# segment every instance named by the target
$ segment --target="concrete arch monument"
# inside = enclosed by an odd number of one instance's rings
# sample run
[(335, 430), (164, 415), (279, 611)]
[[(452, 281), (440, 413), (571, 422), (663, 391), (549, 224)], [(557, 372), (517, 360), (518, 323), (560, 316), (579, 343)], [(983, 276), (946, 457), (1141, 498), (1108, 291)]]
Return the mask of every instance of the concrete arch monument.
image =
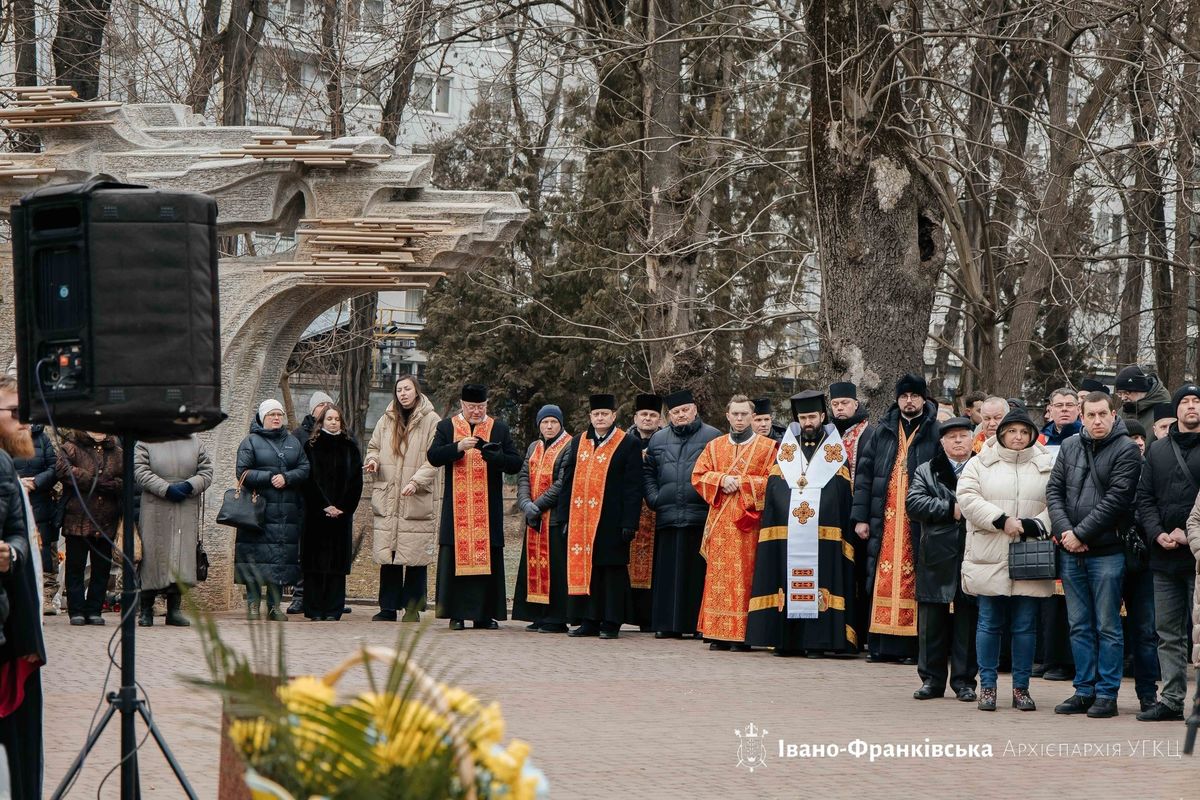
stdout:
[[(185, 106), (169, 104), (121, 105), (107, 104), (56, 117), (67, 103), (49, 93), (41, 116), (22, 117), (22, 126), (37, 128), (43, 143), (43, 152), (6, 154), (0, 166), (0, 218), (7, 219), (9, 207), (36, 186), (80, 181), (98, 175), (158, 188), (203, 192), (217, 198), (219, 231), (225, 235), (256, 232), (305, 233), (295, 250), (272, 255), (222, 259), (220, 266), (223, 402), (229, 420), (203, 437), (216, 466), (215, 483), (206, 506), (205, 537), (213, 564), (208, 581), (200, 587), (200, 597), (210, 608), (225, 609), (233, 603), (232, 565), (233, 531), (213, 522), (223, 489), (232, 485), (236, 446), (246, 433), (259, 402), (275, 390), (295, 341), (319, 314), (367, 288), (429, 285), (442, 274), (473, 269), (513, 238), (528, 213), (512, 192), (442, 192), (429, 186), (433, 156), (401, 153), (380, 137), (348, 137), (328, 142), (293, 136), (284, 128), (207, 126)], [(0, 251), (0, 361), (8, 364), (14, 356), (11, 251), (6, 242)]]

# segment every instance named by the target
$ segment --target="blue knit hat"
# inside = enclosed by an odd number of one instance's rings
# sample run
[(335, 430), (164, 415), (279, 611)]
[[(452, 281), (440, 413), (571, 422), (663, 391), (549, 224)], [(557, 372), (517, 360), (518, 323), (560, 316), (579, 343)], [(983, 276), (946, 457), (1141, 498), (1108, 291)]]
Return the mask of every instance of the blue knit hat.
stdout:
[(536, 423), (539, 427), (541, 422), (548, 417), (552, 417), (558, 420), (561, 425), (565, 425), (561, 408), (556, 405), (549, 404), (543, 406), (538, 412), (536, 416)]

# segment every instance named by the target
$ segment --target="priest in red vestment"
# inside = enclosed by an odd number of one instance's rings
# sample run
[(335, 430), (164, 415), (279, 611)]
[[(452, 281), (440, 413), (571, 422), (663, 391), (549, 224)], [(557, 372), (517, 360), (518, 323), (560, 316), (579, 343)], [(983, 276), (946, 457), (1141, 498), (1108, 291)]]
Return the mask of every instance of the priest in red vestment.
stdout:
[(590, 396), (589, 427), (572, 440), (564, 463), (562, 499), (566, 507), (568, 620), (580, 626), (569, 633), (573, 637), (598, 636), (603, 639), (617, 639), (622, 624), (630, 615), (631, 600), (629, 574), (630, 545), (637, 532), (642, 500), (641, 477), (642, 466), (641, 451), (630, 435), (616, 425), (616, 399), (611, 393)]
[(506, 423), (487, 415), (487, 387), (469, 383), (462, 388), (460, 413), (439, 422), (426, 458), (433, 467), (445, 469), (445, 487), (440, 521), (436, 595), (437, 618), (449, 619), (451, 630), (463, 630), (465, 620), (471, 619), (475, 628), (496, 629), (498, 620), (507, 618), (506, 592), (503, 555), (504, 537), (502, 474), (517, 474), (523, 461), (515, 447)]
[(735, 395), (727, 405), (726, 417), (731, 432), (708, 443), (693, 469), (691, 483), (710, 506), (699, 551), (707, 563), (705, 584), (697, 627), (713, 650), (749, 650), (744, 641), (760, 521), (768, 475), (775, 461), (775, 441), (750, 429), (755, 406), (745, 395)]

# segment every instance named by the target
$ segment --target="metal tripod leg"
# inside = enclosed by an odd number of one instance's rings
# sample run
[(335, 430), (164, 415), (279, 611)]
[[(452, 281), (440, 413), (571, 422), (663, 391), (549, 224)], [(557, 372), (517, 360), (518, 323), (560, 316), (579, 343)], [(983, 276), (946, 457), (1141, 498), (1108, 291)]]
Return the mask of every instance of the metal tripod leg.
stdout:
[(190, 800), (199, 800), (184, 773), (182, 768), (178, 763), (157, 726), (148, 712), (144, 700), (139, 700), (137, 707), (138, 711), (169, 765), (172, 769), (180, 785)]
[(110, 705), (91, 734), (53, 794), (50, 800), (60, 800), (82, 768), (87, 757), (102, 734), (107, 724), (116, 712), (116, 706), (112, 701), (112, 695), (110, 695)]

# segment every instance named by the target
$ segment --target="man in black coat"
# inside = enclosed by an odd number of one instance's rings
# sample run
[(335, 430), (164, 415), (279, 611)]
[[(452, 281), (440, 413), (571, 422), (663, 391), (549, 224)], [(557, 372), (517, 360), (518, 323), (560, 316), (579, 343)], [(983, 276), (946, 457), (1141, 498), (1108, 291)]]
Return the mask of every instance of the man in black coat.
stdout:
[(1116, 702), (1124, 666), (1124, 642), (1119, 610), (1126, 565), (1121, 531), (1132, 527), (1134, 502), (1142, 464), (1139, 448), (1129, 437), (1124, 420), (1118, 417), (1112, 397), (1095, 391), (1087, 396), (1083, 405), (1083, 432), (1064, 441), (1045, 490), (1053, 535), (1062, 548), (1059, 554), (1059, 574), (1066, 598), (1072, 651), (1076, 667), (1073, 696), (1054, 708), (1058, 714), (1084, 713), (1093, 718), (1117, 716)]
[(559, 505), (567, 526), (567, 561), (568, 619), (580, 626), (568, 634), (573, 637), (598, 636), (603, 639), (617, 639), (622, 622), (631, 617), (632, 600), (628, 567), (630, 546), (637, 533), (642, 503), (642, 450), (634, 436), (616, 427), (616, 398), (609, 393), (590, 396), (590, 426), (575, 437), (564, 457), (563, 484)]
[(1187, 692), (1188, 653), (1187, 649), (1191, 599), (1195, 588), (1196, 560), (1188, 545), (1186, 531), (1188, 516), (1195, 504), (1200, 484), (1200, 411), (1200, 386), (1188, 383), (1174, 393), (1172, 413), (1176, 420), (1165, 436), (1151, 443), (1141, 474), (1137, 497), (1137, 518), (1148, 542), (1154, 595), (1154, 611), (1159, 643), (1157, 649), (1163, 682), (1159, 703), (1137, 715), (1143, 721), (1182, 721)]
[(13, 458), (14, 465), (30, 501), (42, 546), (41, 554), (43, 575), (43, 607), (46, 614), (55, 615), (59, 611), (51, 602), (58, 589), (58, 551), (59, 527), (56, 520), (58, 506), (54, 494), (54, 488), (58, 480), (55, 469), (57, 453), (42, 425), (33, 425), (28, 428), (34, 451), (30, 458)]
[(439, 422), (426, 457), (433, 467), (445, 468), (445, 485), (439, 532), (436, 598), (436, 618), (449, 619), (451, 630), (463, 630), (465, 619), (471, 619), (476, 629), (497, 629), (499, 620), (507, 618), (503, 552), (504, 543), (503, 474), (518, 474), (523, 462), (505, 422), (487, 415), (487, 386), (466, 383), (461, 392), (461, 413)]
[(700, 419), (692, 393), (686, 389), (668, 394), (665, 398), (670, 424), (652, 437), (645, 450), (643, 466), (645, 499), (648, 507), (656, 513), (656, 531), (654, 551), (652, 627), (657, 638), (680, 638), (685, 635), (695, 636), (706, 573), (706, 562), (700, 554), (700, 546), (709, 506), (691, 484), (691, 474), (697, 460), (709, 441), (720, 436), (720, 432)]
[(955, 417), (940, 424), (941, 448), (931, 460), (917, 468), (907, 495), (906, 507), (914, 522), (914, 536), (919, 540), (916, 583), (918, 606), (918, 672), (923, 684), (913, 695), (919, 700), (943, 697), (946, 685), (948, 661), (951, 687), (959, 701), (972, 702), (976, 700), (975, 685), (978, 668), (975, 651), (975, 638), (978, 608), (974, 598), (962, 592), (960, 579), (965, 547), (966, 523), (956, 501), (958, 475), (972, 455), (973, 424), (968, 417)]
[(895, 388), (896, 401), (875, 428), (875, 433), (858, 453), (853, 504), (851, 515), (858, 538), (867, 541), (867, 590), (872, 602), (868, 646), (870, 661), (900, 661), (915, 665), (918, 651), (916, 626), (915, 567), (918, 543), (912, 539), (905, 503), (908, 486), (917, 467), (931, 459), (938, 449), (936, 406), (929, 398), (925, 378), (910, 372), (899, 379)]

